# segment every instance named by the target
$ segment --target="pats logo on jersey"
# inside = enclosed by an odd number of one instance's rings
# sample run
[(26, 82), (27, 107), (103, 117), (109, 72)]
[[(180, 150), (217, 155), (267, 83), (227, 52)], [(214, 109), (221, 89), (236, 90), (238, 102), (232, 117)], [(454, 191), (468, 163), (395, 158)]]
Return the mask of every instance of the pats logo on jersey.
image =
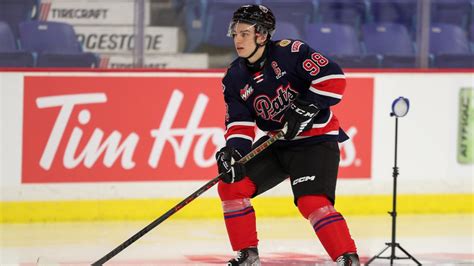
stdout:
[(281, 86), (276, 89), (276, 96), (271, 98), (264, 94), (257, 96), (254, 100), (253, 106), (258, 116), (265, 120), (271, 120), (279, 122), (282, 120), (284, 111), (289, 104), (298, 96), (298, 92), (294, 90), (287, 84), (284, 88), (282, 84)]
[(281, 40), (278, 44), (279, 46), (284, 47), (288, 46), (291, 42), (291, 40), (283, 39), (285, 40)]
[(243, 100), (246, 101), (250, 95), (254, 92), (254, 90), (251, 85), (250, 87), (248, 83), (244, 88), (240, 90), (240, 95)]

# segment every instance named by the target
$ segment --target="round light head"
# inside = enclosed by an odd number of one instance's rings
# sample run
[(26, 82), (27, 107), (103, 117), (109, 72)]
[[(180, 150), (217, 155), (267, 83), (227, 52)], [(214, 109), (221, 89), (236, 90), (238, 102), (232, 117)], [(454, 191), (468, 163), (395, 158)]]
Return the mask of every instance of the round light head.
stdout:
[(398, 97), (400, 98), (395, 99), (392, 104), (392, 112), (391, 114), (392, 116), (401, 117), (405, 116), (408, 113), (409, 109), (409, 101), (408, 99), (403, 97)]

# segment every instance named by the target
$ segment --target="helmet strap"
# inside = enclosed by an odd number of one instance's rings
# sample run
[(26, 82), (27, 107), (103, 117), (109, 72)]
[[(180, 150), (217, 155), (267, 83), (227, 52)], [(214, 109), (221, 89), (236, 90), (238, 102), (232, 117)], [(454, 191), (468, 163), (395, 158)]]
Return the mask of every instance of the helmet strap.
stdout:
[(265, 50), (264, 51), (262, 55), (256, 62), (252, 63), (249, 62), (248, 58), (252, 56), (257, 51), (259, 47), (266, 46), (267, 41), (263, 44), (257, 44), (255, 49), (253, 53), (248, 57), (244, 58), (246, 59), (245, 61), (248, 68), (253, 73), (258, 71), (262, 69), (264, 64), (265, 64), (267, 55), (267, 47), (264, 47)]
[(246, 60), (247, 58), (247, 60), (253, 56), (257, 52), (260, 47), (265, 46), (265, 45), (267, 41), (266, 41), (262, 44), (258, 44), (257, 41), (257, 36), (255, 36), (254, 41), (256, 46), (254, 50), (249, 56), (245, 57)]

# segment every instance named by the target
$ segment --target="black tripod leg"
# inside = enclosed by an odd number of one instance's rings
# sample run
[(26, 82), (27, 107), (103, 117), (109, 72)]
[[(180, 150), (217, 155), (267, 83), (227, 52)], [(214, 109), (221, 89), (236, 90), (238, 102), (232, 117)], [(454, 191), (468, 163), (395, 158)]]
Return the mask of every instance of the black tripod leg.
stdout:
[(367, 265), (368, 265), (374, 260), (378, 258), (379, 258), (379, 256), (387, 250), (390, 246), (389, 245), (386, 247), (381, 251), (370, 259), (366, 264)]
[(407, 255), (409, 259), (411, 259), (416, 263), (418, 264), (416, 265), (423, 265), (410, 254), (404, 249), (399, 245), (396, 246), (401, 250), (401, 251)]

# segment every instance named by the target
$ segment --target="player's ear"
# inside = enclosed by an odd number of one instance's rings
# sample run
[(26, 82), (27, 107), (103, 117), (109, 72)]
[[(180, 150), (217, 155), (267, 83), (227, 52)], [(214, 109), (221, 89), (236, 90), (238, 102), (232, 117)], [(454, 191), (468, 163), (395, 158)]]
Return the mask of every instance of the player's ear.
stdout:
[(265, 43), (268, 37), (268, 33), (264, 33), (264, 34), (261, 33), (257, 33), (257, 43), (261, 45), (261, 44)]

